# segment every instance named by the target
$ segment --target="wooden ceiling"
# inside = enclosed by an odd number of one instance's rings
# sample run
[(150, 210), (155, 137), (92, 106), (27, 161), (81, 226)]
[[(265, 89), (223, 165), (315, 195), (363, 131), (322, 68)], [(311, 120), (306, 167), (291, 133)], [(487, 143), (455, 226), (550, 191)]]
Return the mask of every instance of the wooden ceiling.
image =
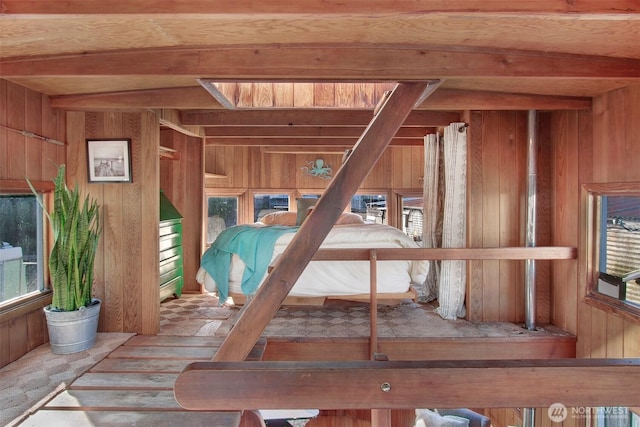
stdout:
[[(291, 117), (317, 109), (346, 108), (369, 113), (384, 91), (399, 81), (441, 80), (440, 88), (416, 109), (442, 114), (469, 109), (569, 109), (589, 107), (592, 96), (640, 82), (640, 3), (636, 0), (541, 0), (537, 1), (473, 0), (310, 0), (302, 1), (264, 0), (187, 0), (168, 2), (131, 0), (0, 0), (0, 77), (50, 95), (55, 107), (70, 109), (123, 109), (160, 108), (181, 110), (186, 124), (214, 126), (245, 109), (267, 109), (289, 113), (289, 123), (308, 119)], [(219, 89), (230, 103), (225, 104), (211, 94), (207, 83)], [(273, 118), (256, 116), (252, 119), (269, 120)]]

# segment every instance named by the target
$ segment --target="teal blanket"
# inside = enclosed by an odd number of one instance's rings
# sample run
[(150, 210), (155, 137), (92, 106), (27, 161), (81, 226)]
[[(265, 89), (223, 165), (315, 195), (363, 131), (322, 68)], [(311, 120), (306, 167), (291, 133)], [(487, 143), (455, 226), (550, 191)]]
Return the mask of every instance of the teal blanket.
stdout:
[(286, 233), (292, 233), (297, 231), (299, 227), (281, 226), (269, 226), (259, 227), (248, 225), (238, 225), (224, 230), (217, 238), (209, 249), (202, 256), (201, 265), (216, 282), (220, 304), (224, 304), (228, 298), (229, 284), (229, 273), (232, 254), (237, 254), (246, 266), (242, 277), (241, 290), (246, 295), (251, 295), (255, 293), (261, 280), (266, 272), (272, 257), (275, 243), (279, 237)]

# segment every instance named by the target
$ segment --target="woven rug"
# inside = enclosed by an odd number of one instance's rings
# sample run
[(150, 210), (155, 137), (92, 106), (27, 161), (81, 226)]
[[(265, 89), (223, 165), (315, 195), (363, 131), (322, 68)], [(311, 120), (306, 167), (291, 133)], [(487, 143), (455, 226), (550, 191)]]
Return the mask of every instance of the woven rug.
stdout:
[(218, 303), (218, 298), (212, 294), (183, 294), (179, 299), (169, 299), (162, 302), (160, 309), (160, 330), (159, 335), (188, 336), (211, 336), (218, 335), (218, 330), (225, 322), (233, 318), (239, 311), (241, 307), (233, 306), (220, 306)]

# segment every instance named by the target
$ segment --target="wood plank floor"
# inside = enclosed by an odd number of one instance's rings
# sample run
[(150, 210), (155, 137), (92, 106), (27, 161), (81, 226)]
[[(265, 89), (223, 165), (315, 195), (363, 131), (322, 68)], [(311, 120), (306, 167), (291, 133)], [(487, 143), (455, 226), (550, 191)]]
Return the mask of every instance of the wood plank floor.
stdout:
[[(134, 336), (72, 382), (45, 403), (18, 425), (23, 426), (176, 426), (221, 426), (255, 425), (242, 420), (238, 412), (185, 411), (175, 402), (173, 387), (177, 377), (189, 363), (210, 360), (222, 343), (239, 310), (218, 305), (217, 301), (205, 296), (185, 295), (181, 298), (163, 303), (161, 314), (161, 334), (157, 336)], [(380, 308), (378, 350), (393, 360), (450, 360), (510, 358), (575, 358), (575, 337), (550, 326), (534, 331), (525, 331), (518, 325), (489, 322), (476, 324), (464, 321), (445, 321), (434, 315), (428, 306), (414, 304)], [(277, 313), (247, 360), (368, 360), (370, 356), (368, 316), (367, 307), (337, 305), (323, 308), (283, 308)]]
[[(239, 426), (241, 416), (240, 412), (196, 412), (183, 410), (174, 399), (173, 385), (178, 375), (190, 362), (210, 360), (223, 341), (223, 337), (135, 336), (81, 376), (23, 422), (20, 426), (109, 426), (130, 425), (159, 427), (170, 426)], [(261, 360), (265, 347), (265, 340), (260, 340), (246, 360)]]

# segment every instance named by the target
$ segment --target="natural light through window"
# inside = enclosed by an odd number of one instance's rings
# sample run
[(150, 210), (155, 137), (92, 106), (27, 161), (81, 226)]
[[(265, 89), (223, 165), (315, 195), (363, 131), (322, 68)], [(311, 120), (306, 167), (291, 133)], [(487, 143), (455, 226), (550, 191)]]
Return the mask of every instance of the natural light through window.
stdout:
[(587, 198), (588, 237), (591, 250), (590, 269), (592, 278), (589, 286), (588, 299), (597, 304), (605, 304), (620, 310), (640, 315), (640, 184), (626, 183), (622, 185), (592, 184), (585, 186)]
[(0, 195), (0, 304), (8, 302), (43, 289), (43, 265), (42, 210), (34, 195), (9, 194), (11, 195)]
[(232, 226), (237, 225), (238, 221), (238, 196), (209, 196), (207, 199), (207, 244), (210, 245), (223, 230)]

